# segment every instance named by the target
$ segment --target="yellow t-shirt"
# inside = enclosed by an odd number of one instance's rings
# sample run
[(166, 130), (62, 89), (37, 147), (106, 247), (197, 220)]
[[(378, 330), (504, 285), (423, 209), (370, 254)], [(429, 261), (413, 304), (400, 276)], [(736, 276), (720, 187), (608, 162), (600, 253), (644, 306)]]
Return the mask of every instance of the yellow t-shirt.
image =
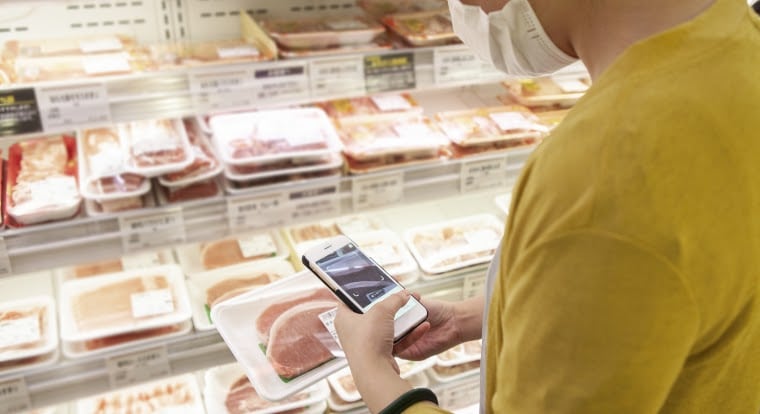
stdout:
[[(605, 72), (552, 135), (534, 152), (514, 192), (500, 269), (491, 300), (487, 335), (486, 390), (488, 412), (499, 414), (579, 413), (756, 414), (760, 411), (760, 21), (742, 0), (720, 0), (692, 21), (633, 45)], [(429, 406), (415, 405), (407, 413), (440, 412)]]

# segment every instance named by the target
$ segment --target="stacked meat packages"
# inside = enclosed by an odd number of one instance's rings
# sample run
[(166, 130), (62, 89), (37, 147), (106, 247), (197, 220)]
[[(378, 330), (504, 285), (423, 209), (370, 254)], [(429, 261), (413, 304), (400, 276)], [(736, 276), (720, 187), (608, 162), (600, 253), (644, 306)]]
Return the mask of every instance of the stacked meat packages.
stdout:
[(238, 194), (272, 185), (279, 185), (308, 179), (340, 176), (343, 161), (340, 155), (341, 145), (334, 127), (322, 109), (314, 108), (288, 109), (236, 113), (211, 116), (209, 122), (213, 135), (213, 142), (225, 165), (225, 190), (231, 194)]
[(49, 296), (38, 296), (0, 303), (0, 375), (6, 374), (54, 362), (58, 357), (57, 348), (58, 344), (57, 317), (53, 298)]

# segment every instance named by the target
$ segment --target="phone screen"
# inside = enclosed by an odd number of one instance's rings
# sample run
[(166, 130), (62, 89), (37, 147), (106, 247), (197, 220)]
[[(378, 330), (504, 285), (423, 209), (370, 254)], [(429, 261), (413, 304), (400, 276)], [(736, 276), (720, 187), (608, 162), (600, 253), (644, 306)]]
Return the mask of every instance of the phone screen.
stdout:
[(381, 268), (372, 261), (352, 243), (348, 243), (330, 254), (316, 261), (317, 266), (333, 279), (360, 307), (366, 311), (376, 302), (391, 294), (401, 291), (402, 287), (398, 284)]

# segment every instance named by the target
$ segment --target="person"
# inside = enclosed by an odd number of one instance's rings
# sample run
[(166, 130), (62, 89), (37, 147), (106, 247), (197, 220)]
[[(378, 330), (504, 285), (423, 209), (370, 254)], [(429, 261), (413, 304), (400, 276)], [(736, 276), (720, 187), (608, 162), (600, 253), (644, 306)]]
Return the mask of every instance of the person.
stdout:
[(529, 159), (513, 192), (506, 233), (491, 268), (487, 296), (456, 303), (421, 299), (429, 311), (429, 319), (395, 346), (392, 340), (392, 318), (410, 293), (396, 294), (360, 316), (341, 306), (334, 322), (359, 391), (371, 412), (442, 413), (430, 392), (410, 392), (411, 386), (399, 378), (393, 356), (419, 360), (463, 341), (484, 337), (482, 412), (503, 414), (574, 413), (708, 413), (757, 414), (760, 410), (760, 134), (757, 108), (760, 101), (760, 19), (744, 0), (482, 0), (449, 0), (455, 31), (479, 56), (515, 76), (549, 74), (579, 58), (588, 69), (594, 84)]

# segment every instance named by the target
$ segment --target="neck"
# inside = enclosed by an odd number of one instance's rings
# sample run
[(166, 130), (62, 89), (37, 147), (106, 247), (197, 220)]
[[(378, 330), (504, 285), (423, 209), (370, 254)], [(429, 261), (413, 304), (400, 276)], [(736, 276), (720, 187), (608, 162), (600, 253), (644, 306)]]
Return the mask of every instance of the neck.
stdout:
[(593, 79), (597, 78), (627, 49), (635, 43), (691, 20), (709, 8), (716, 0), (642, 0), (625, 2), (616, 0), (582, 0), (558, 2), (554, 0), (530, 0), (544, 27), (549, 27), (548, 33), (555, 43), (568, 54), (577, 56), (583, 61)]

